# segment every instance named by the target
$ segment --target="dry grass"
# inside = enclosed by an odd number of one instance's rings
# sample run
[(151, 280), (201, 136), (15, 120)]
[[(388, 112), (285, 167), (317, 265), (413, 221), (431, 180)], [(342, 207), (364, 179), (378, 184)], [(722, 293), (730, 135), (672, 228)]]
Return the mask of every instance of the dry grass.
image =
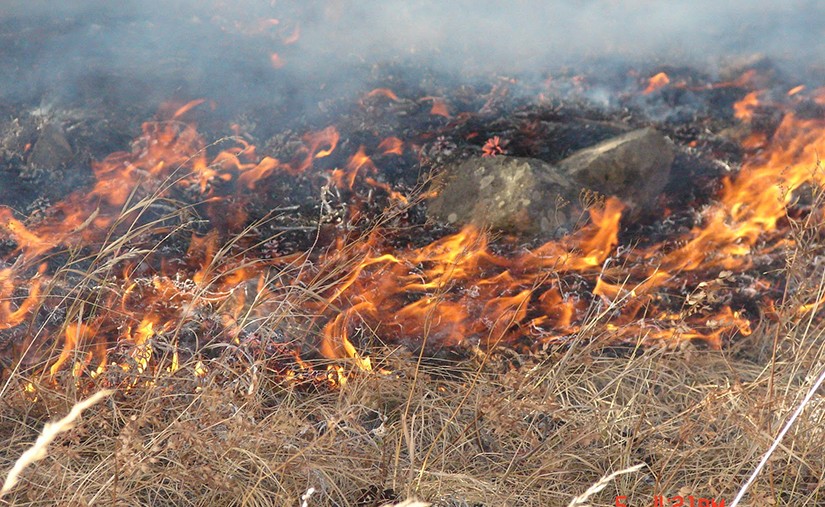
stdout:
[(42, 459), (47, 455), (47, 449), (50, 443), (60, 434), (72, 429), (83, 411), (111, 394), (111, 389), (97, 392), (89, 398), (74, 405), (68, 415), (53, 423), (46, 423), (41, 434), (33, 446), (24, 452), (9, 472), (0, 490), (0, 497), (12, 490), (16, 485), (24, 469)]
[[(138, 389), (88, 410), (88, 417), (75, 428), (57, 437), (46, 458), (22, 474), (22, 483), (5, 498), (13, 505), (298, 505), (308, 488), (316, 489), (307, 505), (375, 505), (416, 495), (437, 505), (566, 505), (603, 476), (643, 462), (646, 468), (617, 478), (589, 498), (590, 505), (613, 505), (616, 494), (628, 497), (627, 505), (647, 505), (655, 493), (731, 500), (812, 383), (811, 369), (821, 362), (821, 331), (787, 334), (772, 363), (771, 337), (765, 329), (727, 351), (649, 351), (610, 358), (596, 346), (582, 343), (510, 369), (503, 357), (488, 358), (483, 369), (476, 364), (414, 366), (416, 362), (400, 351), (385, 350), (381, 361), (395, 373), (363, 375), (337, 390), (302, 390), (294, 386), (263, 382), (251, 392), (235, 383), (191, 380), (192, 364), (172, 376), (157, 377), (152, 387)], [(825, 465), (821, 448), (825, 423), (822, 395), (813, 398), (751, 487), (746, 505), (821, 505)], [(6, 470), (33, 443), (45, 419), (68, 412), (75, 396), (44, 384), (37, 386), (37, 402), (15, 389), (6, 394), (0, 429), (4, 437), (1, 466)], [(795, 355), (798, 350), (814, 351), (810, 357)]]
[[(802, 404), (823, 367), (825, 341), (814, 311), (801, 318), (793, 311), (799, 303), (821, 299), (824, 287), (812, 252), (818, 250), (819, 222), (798, 224), (797, 251), (789, 261), (787, 277), (794, 281), (776, 322), (767, 322), (723, 351), (700, 350), (688, 344), (677, 351), (653, 348), (612, 349), (610, 332), (595, 324), (574, 341), (534, 356), (516, 357), (502, 349), (461, 362), (423, 360), (402, 349), (379, 347), (371, 351), (373, 363), (392, 373), (359, 374), (337, 389), (300, 385), (268, 370), (264, 361), (254, 359), (246, 368), (229, 368), (219, 356), (206, 365), (211, 374), (196, 377), (194, 360), (173, 373), (161, 369), (103, 403), (87, 409), (83, 422), (54, 437), (48, 455), (24, 471), (0, 505), (238, 505), (377, 506), (418, 498), (441, 507), (518, 505), (522, 506), (613, 505), (620, 494), (628, 505), (650, 505), (654, 495), (699, 497), (730, 502), (774, 442), (776, 447), (747, 492), (745, 505), (822, 505), (825, 501), (825, 401), (820, 390)], [(8, 471), (36, 440), (46, 422), (72, 412), (89, 386), (79, 389), (71, 377), (31, 379), (15, 371), (5, 384), (0, 409), (0, 469)], [(117, 239), (96, 258), (96, 266), (66, 298), (74, 298), (69, 317), (98, 302), (81, 298), (93, 284), (103, 283), (121, 256), (149, 254), (123, 251)], [(286, 306), (259, 323), (271, 327), (290, 312), (289, 297), (313, 299), (312, 287), (285, 294)], [(801, 405), (803, 409), (783, 439), (776, 437), (792, 413)], [(340, 279), (333, 273), (317, 282), (317, 293)]]

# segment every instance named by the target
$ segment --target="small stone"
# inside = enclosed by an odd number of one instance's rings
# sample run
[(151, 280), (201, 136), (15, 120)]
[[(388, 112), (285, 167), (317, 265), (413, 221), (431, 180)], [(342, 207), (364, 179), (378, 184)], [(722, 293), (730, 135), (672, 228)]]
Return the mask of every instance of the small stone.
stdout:
[(568, 217), (559, 215), (547, 201), (553, 197), (570, 194), (574, 190), (555, 176), (552, 166), (539, 160), (526, 158), (499, 156), (489, 158), (473, 157), (447, 169), (442, 175), (441, 188), (437, 196), (430, 201), (427, 213), (432, 217), (453, 224), (471, 224), (481, 227), (488, 227), (509, 232), (535, 234), (567, 222)]
[(73, 158), (73, 151), (62, 129), (59, 125), (52, 123), (48, 123), (42, 126), (39, 136), (32, 149), (28, 162), (29, 166), (36, 169), (57, 169), (68, 163)]

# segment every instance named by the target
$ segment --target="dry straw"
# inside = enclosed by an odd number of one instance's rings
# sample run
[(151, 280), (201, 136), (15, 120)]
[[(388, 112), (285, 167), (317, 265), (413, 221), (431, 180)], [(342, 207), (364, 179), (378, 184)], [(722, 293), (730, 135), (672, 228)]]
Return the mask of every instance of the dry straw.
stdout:
[(825, 369), (823, 369), (811, 388), (774, 440), (769, 448), (765, 453), (756, 467), (738, 492), (731, 504), (730, 507), (737, 507), (750, 487), (781, 443), (785, 436), (819, 389), (825, 381)]
[(8, 474), (0, 493), (0, 498), (12, 490), (17, 483), (20, 475), (26, 467), (42, 459), (46, 456), (47, 447), (58, 435), (71, 429), (75, 426), (75, 422), (80, 416), (83, 411), (113, 393), (113, 390), (102, 390), (87, 399), (76, 404), (66, 416), (54, 423), (50, 422), (46, 423), (41, 434), (32, 447), (22, 454)]
[(572, 499), (568, 506), (569, 507), (585, 507), (591, 504), (587, 503), (587, 502), (590, 497), (600, 492), (618, 476), (638, 471), (646, 465), (643, 464), (637, 464), (637, 465), (611, 473), (611, 474), (604, 476), (591, 486), (582, 494)]

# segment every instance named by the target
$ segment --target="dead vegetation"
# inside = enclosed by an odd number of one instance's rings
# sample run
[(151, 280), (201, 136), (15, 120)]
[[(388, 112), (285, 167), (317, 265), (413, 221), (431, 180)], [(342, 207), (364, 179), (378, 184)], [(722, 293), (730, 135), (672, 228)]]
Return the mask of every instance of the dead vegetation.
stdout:
[[(825, 420), (821, 388), (806, 399), (822, 370), (825, 343), (819, 308), (825, 298), (825, 272), (822, 265), (822, 191), (813, 185), (794, 207), (802, 212), (788, 217), (787, 265), (771, 279), (785, 279), (783, 298), (767, 308), (751, 335), (735, 337), (720, 350), (709, 350), (688, 340), (659, 347), (642, 332), (628, 341), (631, 326), (621, 330), (608, 316), (635, 296), (622, 278), (614, 298), (595, 298), (577, 332), (533, 350), (469, 347), (448, 359), (381, 342), (378, 329), (362, 329), (358, 352), (331, 350), (337, 361), (307, 360), (292, 368), (278, 347), (267, 349), (287, 327), (317, 349), (321, 327), (305, 324), (321, 313), (339, 310), (328, 293), (351, 281), (367, 256), (358, 246), (393, 215), (375, 220), (375, 227), (315, 266), (302, 255), (266, 273), (259, 288), (243, 278), (244, 304), (224, 288), (233, 275), (268, 264), (246, 254), (278, 241), (281, 233), (248, 241), (267, 216), (216, 247), (198, 271), (200, 282), (163, 277), (157, 293), (174, 295), (148, 310), (186, 317), (152, 335), (151, 348), (103, 351), (119, 362), (93, 376), (89, 354), (102, 344), (91, 327), (75, 333), (89, 343), (61, 348), (56, 344), (33, 364), (14, 365), (0, 390), (0, 469), (21, 472), (0, 502), (11, 505), (302, 505), (379, 506), (419, 498), (440, 507), (482, 506), (609, 505), (651, 505), (655, 496), (705, 498), (728, 506), (771, 446), (775, 447), (740, 505), (821, 505), (825, 499), (825, 457), (821, 451)], [(132, 285), (152, 287), (155, 279), (135, 269), (129, 284), (115, 271), (125, 263), (136, 266), (197, 227), (191, 206), (166, 197), (163, 190), (183, 175), (175, 173), (149, 195), (132, 195), (110, 227), (119, 233), (106, 238), (95, 252), (71, 247), (52, 255), (67, 258), (43, 288), (43, 308), (56, 309), (47, 319), (31, 324), (31, 349), (42, 347), (47, 327), (59, 322), (59, 336), (113, 307), (110, 301), (124, 301)], [(91, 394), (115, 386), (118, 392), (90, 408), (64, 432), (43, 430), (47, 422), (61, 419)], [(688, 317), (710, 304), (727, 276), (700, 283), (684, 300)], [(246, 349), (232, 341), (196, 343), (210, 332), (228, 334), (238, 328), (261, 338)], [(498, 344), (516, 319), (517, 312), (501, 312), (506, 325), (492, 325), (484, 344)], [(14, 466), (39, 439), (50, 446), (42, 459)], [(243, 309), (232, 322), (211, 326), (232, 305)], [(431, 295), (447, 300), (445, 288), (459, 256)], [(777, 438), (790, 416), (802, 406), (799, 416), (782, 439)], [(171, 368), (177, 348), (192, 353)], [(69, 349), (64, 368), (48, 370)]]
[[(628, 505), (649, 505), (654, 495), (712, 498), (729, 503), (822, 369), (823, 329), (811, 315), (804, 319), (786, 316), (764, 325), (723, 351), (706, 351), (687, 346), (678, 351), (646, 348), (610, 348), (610, 336), (581, 336), (571, 343), (528, 357), (515, 357), (500, 350), (458, 363), (419, 359), (402, 349), (376, 348), (371, 359), (386, 372), (360, 373), (335, 389), (287, 381), (260, 362), (254, 382), (247, 371), (198, 377), (193, 361), (172, 374), (162, 370), (88, 410), (75, 428), (56, 436), (45, 458), (22, 473), (21, 483), (1, 500), (9, 505), (298, 505), (309, 490), (305, 505), (380, 505), (417, 497), (442, 506), (499, 505), (566, 505), (605, 475), (641, 464), (641, 469), (617, 477), (587, 500), (590, 505), (614, 505), (616, 495), (626, 496)], [(821, 443), (825, 429), (825, 413), (821, 392), (810, 401), (752, 486), (743, 505), (821, 505), (825, 473)], [(36, 439), (46, 421), (64, 416), (84, 395), (69, 375), (56, 384), (47, 378), (24, 389), (29, 379), (13, 375), (4, 388), (0, 434), (4, 435), (0, 464), (7, 471)], [(821, 275), (802, 276), (801, 266), (789, 263), (801, 284), (821, 289)], [(220, 357), (206, 366), (217, 372)]]

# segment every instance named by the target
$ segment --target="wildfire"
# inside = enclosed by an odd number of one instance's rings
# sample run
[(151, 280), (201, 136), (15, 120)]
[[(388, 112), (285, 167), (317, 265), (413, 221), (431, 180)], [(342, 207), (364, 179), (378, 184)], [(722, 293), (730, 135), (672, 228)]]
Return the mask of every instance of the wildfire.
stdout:
[[(249, 231), (242, 211), (228, 217), (235, 204), (277, 172), (289, 178), (312, 172), (315, 161), (329, 157), (344, 162), (326, 170), (325, 181), (356, 199), (361, 187), (384, 192), (390, 201), (406, 203), (408, 198), (379, 179), (382, 157), (403, 155), (406, 142), (396, 137), (340, 150), (338, 129), (331, 126), (302, 136), (302, 145), (289, 161), (257, 156), (255, 147), (244, 141), (211, 157), (195, 126), (180, 120), (202, 100), (177, 107), (170, 121), (148, 122), (130, 152), (114, 153), (92, 166), (96, 180), (90, 189), (71, 194), (38, 223), (19, 220), (10, 208), (0, 207), (0, 230), (14, 242), (20, 260), (0, 270), (0, 329), (9, 331), (39, 312), (56, 266), (47, 255), (60, 249), (93, 251), (92, 262), (107, 265), (98, 275), (101, 292), (92, 305), (75, 307), (59, 329), (44, 325), (42, 332), (60, 343), (59, 353), (47, 360), (51, 376), (69, 368), (75, 376), (102, 374), (118, 350), (116, 365), (123, 371), (151, 372), (163, 348), (173, 347), (164, 368), (179, 370), (182, 339), (211, 332), (237, 347), (258, 347), (291, 359), (300, 371), (312, 371), (298, 356), (302, 345), (265, 345), (265, 337), (280, 332), (281, 321), (273, 318), (299, 286), (313, 294), (296, 304), (295, 312), (306, 316), (302, 338), (317, 335), (317, 350), (325, 359), (348, 359), (355, 369), (372, 370), (373, 364), (358, 346), (374, 339), (437, 347), (467, 344), (491, 348), (501, 343), (530, 346), (563, 340), (577, 333), (594, 314), (616, 340), (674, 343), (697, 339), (719, 348), (727, 336), (751, 333), (750, 319), (740, 310), (723, 303), (702, 314), (691, 310), (712, 300), (711, 291), (723, 286), (728, 274), (748, 269), (761, 241), (777, 229), (798, 189), (809, 183), (825, 184), (814, 168), (819, 153), (825, 152), (825, 122), (786, 113), (765, 150), (749, 156), (736, 176), (724, 180), (717, 200), (708, 206), (693, 229), (665, 245), (653, 243), (632, 249), (619, 246), (623, 204), (611, 197), (590, 206), (588, 224), (573, 233), (531, 249), (493, 248), (490, 233), (471, 226), (427, 244), (397, 247), (380, 228), (359, 239), (343, 234), (324, 253), (253, 257), (260, 245), (228, 239), (217, 228), (205, 234), (192, 233), (186, 255), (174, 263), (131, 237), (175, 234), (170, 219), (151, 215), (152, 207), (178, 190), (198, 193), (208, 215), (235, 230)], [(690, 285), (697, 287), (680, 309), (663, 304), (660, 289), (672, 290)], [(747, 122), (759, 104), (759, 92), (750, 92), (734, 106), (735, 117)], [(505, 153), (499, 136), (489, 138), (482, 151), (489, 156)], [(326, 382), (342, 384), (347, 376), (339, 365), (322, 374)], [(445, 100), (427, 96), (421, 101), (432, 101), (432, 114), (449, 117)], [(670, 83), (662, 72), (650, 78), (647, 94)], [(366, 96), (400, 100), (390, 89), (375, 89)], [(193, 370), (196, 377), (209, 375), (210, 366), (200, 359)], [(27, 332), (22, 351), (44, 335)], [(805, 305), (801, 312), (819, 308), (820, 301)], [(126, 255), (130, 241), (135, 241), (135, 253)]]
[(399, 102), (400, 100), (398, 96), (391, 89), (385, 88), (378, 88), (373, 90), (366, 94), (365, 98), (382, 97), (395, 102)]
[(420, 101), (428, 101), (432, 102), (432, 106), (430, 112), (431, 115), (435, 115), (444, 117), (449, 119), (451, 117), (448, 106), (446, 102), (443, 98), (439, 97), (423, 97)]
[(503, 146), (507, 143), (502, 143), (500, 136), (494, 136), (486, 141), (482, 148), (483, 155), (481, 156), (488, 157), (493, 157), (497, 155), (507, 153)]

